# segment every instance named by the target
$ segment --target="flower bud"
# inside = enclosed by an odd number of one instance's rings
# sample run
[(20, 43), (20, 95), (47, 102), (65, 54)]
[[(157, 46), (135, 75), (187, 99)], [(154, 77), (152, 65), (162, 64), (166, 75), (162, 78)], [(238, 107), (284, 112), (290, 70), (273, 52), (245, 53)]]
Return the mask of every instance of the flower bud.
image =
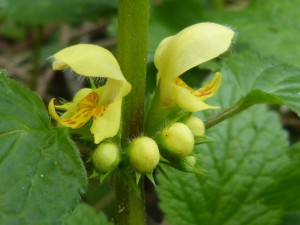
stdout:
[(140, 172), (144, 173), (148, 173), (150, 172), (156, 167), (159, 162), (160, 155), (158, 147), (156, 143), (153, 139), (146, 137), (140, 137), (135, 139), (130, 143), (128, 152), (131, 164)]
[(105, 173), (110, 171), (115, 168), (118, 164), (120, 160), (120, 152), (118, 147), (115, 143), (111, 142), (102, 142), (96, 149), (94, 152), (92, 157), (93, 163), (95, 167), (98, 171), (103, 172)]
[(161, 132), (160, 137), (160, 143), (164, 149), (165, 149), (171, 154), (175, 156), (183, 157), (189, 155), (192, 151), (194, 147), (194, 139), (193, 135), (191, 131), (185, 124), (177, 122), (168, 127), (167, 127)]
[(198, 118), (194, 116), (191, 116), (186, 120), (184, 122), (189, 128), (192, 132), (194, 136), (199, 137), (204, 137), (205, 135), (205, 126), (203, 122), (203, 121)]

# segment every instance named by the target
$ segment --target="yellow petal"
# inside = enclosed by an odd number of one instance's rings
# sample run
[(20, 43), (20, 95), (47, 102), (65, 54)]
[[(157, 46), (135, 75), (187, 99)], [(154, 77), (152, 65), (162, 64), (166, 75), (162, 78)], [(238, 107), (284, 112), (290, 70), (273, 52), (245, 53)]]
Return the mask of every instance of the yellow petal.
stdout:
[(61, 114), (60, 118), (68, 118), (75, 114), (77, 110), (77, 104), (76, 104), (72, 102), (62, 105), (56, 105), (55, 108), (58, 109), (62, 109), (64, 105), (65, 105), (69, 106), (67, 107), (65, 112), (62, 114)]
[(75, 129), (75, 128), (79, 128), (88, 122), (89, 120), (92, 116), (98, 102), (98, 96), (96, 92), (91, 92), (77, 104), (76, 103), (72, 103), (72, 107), (64, 114), (60, 117), (56, 112), (55, 109), (58, 106), (54, 106), (54, 99), (51, 100), (48, 107), (50, 115), (61, 125)]
[(57, 120), (55, 121), (59, 121), (61, 120), (59, 116), (56, 112), (54, 102), (55, 98), (52, 98), (49, 103), (48, 106), (48, 110), (53, 119)]
[(195, 95), (199, 97), (199, 99), (204, 100), (214, 95), (218, 90), (220, 86), (222, 77), (220, 72), (217, 72), (212, 80), (208, 82), (202, 87), (194, 92), (194, 96)]
[(92, 92), (89, 94), (78, 103), (77, 106), (78, 110), (83, 109), (87, 110), (91, 110), (96, 109), (97, 103), (98, 105), (99, 98), (97, 93), (96, 92)]
[(59, 70), (64, 69), (69, 66), (73, 71), (80, 75), (94, 77), (105, 77), (114, 79), (127, 82), (126, 81), (122, 73), (117, 61), (111, 52), (99, 46), (90, 44), (78, 44), (64, 49), (60, 51), (54, 55), (53, 70)]
[(97, 144), (99, 143), (106, 138), (107, 138), (115, 136), (118, 132), (120, 125), (121, 113), (121, 109), (122, 99), (120, 99), (115, 102), (111, 103), (107, 108), (100, 113), (96, 113), (92, 126), (90, 130), (94, 135), (95, 143)]
[(86, 108), (82, 108), (75, 113), (75, 114), (68, 118), (62, 118), (58, 121), (61, 125), (75, 129), (82, 127), (85, 124), (89, 121), (92, 116), (93, 111), (91, 110), (87, 110)]
[(70, 109), (71, 108), (73, 108), (74, 103), (73, 102), (69, 102), (61, 105), (55, 105), (53, 106), (57, 109), (66, 110), (66, 111)]
[(212, 23), (198, 23), (183, 30), (176, 35), (169, 37), (161, 42), (155, 54), (155, 64), (158, 70), (157, 79), (160, 79), (160, 95), (161, 101), (164, 106), (171, 106), (176, 104), (175, 99), (172, 95), (175, 79), (188, 70), (202, 63), (212, 59), (218, 56), (227, 50), (230, 46), (234, 33), (232, 30), (224, 26)]
[[(166, 54), (165, 51), (165, 50), (173, 38), (175, 36), (171, 36), (162, 40), (159, 45), (157, 49), (156, 50), (154, 58), (154, 63), (157, 69), (161, 68), (161, 64), (162, 66), (164, 63), (164, 59), (165, 59), (164, 55)], [(160, 73), (158, 73), (157, 76), (157, 84), (160, 79)]]
[(73, 98), (73, 103), (77, 103), (76, 104), (78, 103), (89, 94), (93, 91), (91, 88), (83, 88), (81, 89), (77, 92)]
[(213, 23), (199, 23), (186, 28), (177, 34), (162, 41), (157, 50), (155, 56), (155, 64), (160, 73), (161, 79), (175, 80), (179, 76), (188, 70), (202, 63), (217, 57), (228, 49), (234, 36), (234, 32), (227, 27)]
[(212, 96), (216, 93), (219, 88), (221, 81), (221, 73), (219, 72), (217, 72), (212, 80), (206, 83), (204, 86), (197, 90), (195, 90), (187, 85), (185, 82), (178, 78), (176, 79), (175, 84), (178, 86), (180, 86), (190, 91), (190, 92), (201, 100), (204, 100)]
[(112, 102), (116, 101), (121, 98), (122, 98), (127, 95), (130, 91), (131, 89), (131, 85), (127, 82), (118, 81), (118, 80), (109, 79), (104, 86), (101, 87), (103, 88), (100, 99), (101, 104), (107, 105), (112, 103)]
[(195, 112), (207, 109), (213, 109), (220, 108), (216, 106), (212, 106), (207, 104), (201, 100), (187, 89), (180, 86), (174, 85), (174, 93), (173, 93), (176, 99), (176, 101), (179, 107), (186, 110), (190, 112)]

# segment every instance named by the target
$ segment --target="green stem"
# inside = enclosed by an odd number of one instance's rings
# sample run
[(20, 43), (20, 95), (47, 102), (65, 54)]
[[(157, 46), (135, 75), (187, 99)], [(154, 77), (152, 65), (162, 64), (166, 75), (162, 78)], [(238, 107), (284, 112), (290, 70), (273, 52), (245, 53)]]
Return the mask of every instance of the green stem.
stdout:
[[(143, 130), (143, 120), (144, 102), (146, 79), (147, 48), (148, 42), (149, 5), (149, 0), (119, 0), (118, 7), (118, 45), (117, 50), (118, 56), (118, 60), (125, 78), (131, 83), (132, 89), (129, 95), (124, 100), (123, 111), (122, 118), (124, 122), (122, 128), (122, 145), (124, 150), (128, 141), (141, 134)], [(115, 185), (117, 212), (117, 225), (142, 225), (146, 223), (145, 216), (145, 210), (143, 190), (143, 184), (140, 182), (139, 190), (141, 194), (140, 198), (134, 189), (122, 175), (121, 172), (117, 172), (115, 178)], [(132, 174), (129, 170), (127, 174)], [(134, 179), (133, 174), (130, 178)]]
[(252, 106), (252, 104), (245, 104), (243, 100), (242, 100), (237, 103), (237, 104), (230, 108), (205, 121), (204, 122), (206, 129), (207, 129), (231, 117), (248, 108)]
[(34, 28), (34, 43), (33, 50), (33, 75), (31, 85), (31, 87), (34, 91), (36, 89), (38, 81), (38, 79), (40, 75), (40, 60), (41, 44), (43, 27), (42, 26), (38, 26)]

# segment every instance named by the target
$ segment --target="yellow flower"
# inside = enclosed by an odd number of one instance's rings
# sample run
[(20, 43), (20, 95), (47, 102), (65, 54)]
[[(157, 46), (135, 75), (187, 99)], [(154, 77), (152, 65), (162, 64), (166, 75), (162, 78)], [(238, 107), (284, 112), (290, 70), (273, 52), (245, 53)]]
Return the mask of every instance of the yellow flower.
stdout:
[(199, 23), (186, 28), (177, 34), (165, 39), (159, 44), (154, 57), (155, 66), (157, 67), (158, 71), (157, 79), (160, 83), (160, 95), (161, 101), (164, 106), (172, 106), (177, 104), (179, 107), (191, 112), (199, 111), (210, 108), (217, 108), (202, 102), (207, 98), (213, 96), (219, 88), (221, 80), (221, 74), (217, 72), (213, 79), (198, 90), (194, 90), (186, 84), (178, 77), (188, 70), (202, 63), (217, 57), (228, 49), (234, 36), (234, 32), (230, 29), (224, 26), (212, 23)]
[[(102, 77), (107, 78), (106, 84), (95, 90), (89, 89), (83, 89), (76, 94), (72, 102), (61, 105), (54, 105), (54, 99), (51, 100), (48, 107), (51, 115), (57, 122), (64, 126), (69, 127), (74, 129), (79, 128), (88, 122), (93, 117), (93, 123), (90, 130), (93, 135), (94, 133), (95, 144), (99, 143), (106, 138), (115, 136), (120, 128), (122, 98), (129, 93), (131, 89), (131, 85), (127, 82), (122, 73), (118, 63), (114, 56), (107, 50), (99, 46), (88, 44), (79, 44), (64, 49), (54, 55), (54, 61), (52, 65), (54, 70), (62, 70), (68, 68), (72, 69), (76, 73), (83, 76), (92, 77)], [(57, 114), (55, 109), (62, 109), (67, 111), (60, 116)]]

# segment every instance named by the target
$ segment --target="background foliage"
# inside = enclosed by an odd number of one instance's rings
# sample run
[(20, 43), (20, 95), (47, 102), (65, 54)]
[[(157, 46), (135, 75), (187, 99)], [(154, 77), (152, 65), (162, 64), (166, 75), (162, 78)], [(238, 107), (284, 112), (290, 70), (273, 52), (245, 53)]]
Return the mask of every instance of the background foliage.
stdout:
[[(292, 225), (300, 224), (300, 199), (297, 192), (300, 188), (299, 121), (294, 110), (299, 116), (300, 106), (298, 101), (300, 60), (300, 23), (298, 19), (300, 0), (226, 0), (222, 1), (196, 0), (152, 0), (151, 5), (148, 62), (148, 91), (153, 89), (156, 71), (153, 65), (153, 55), (158, 44), (163, 38), (176, 33), (185, 27), (203, 21), (212, 21), (232, 27), (238, 34), (230, 52), (215, 61), (201, 65), (182, 76), (192, 86), (200, 86), (199, 77), (207, 78), (211, 71), (220, 70), (224, 76), (220, 92), (212, 101), (224, 109), (236, 104), (241, 98), (245, 104), (268, 103), (285, 105), (293, 110), (289, 111), (286, 107), (272, 106), (271, 110), (264, 106), (256, 106), (208, 130), (208, 135), (217, 141), (198, 146), (196, 150), (201, 160), (201, 165), (206, 172), (202, 175), (185, 174), (172, 170), (168, 171), (169, 180), (158, 173), (158, 187), (159, 209), (157, 205), (157, 197), (151, 185), (146, 185), (148, 224), (200, 224), (217, 225), (252, 224)], [(111, 224), (113, 220), (113, 195), (108, 182), (101, 186), (91, 178), (86, 188), (85, 172), (79, 160), (79, 153), (85, 161), (88, 150), (80, 145), (78, 149), (68, 137), (68, 130), (52, 128), (43, 102), (47, 104), (50, 98), (59, 96), (70, 99), (75, 92), (86, 84), (59, 73), (53, 74), (47, 58), (62, 47), (77, 43), (95, 43), (114, 51), (116, 44), (116, 34), (117, 1), (105, 0), (59, 0), (35, 1), (15, 0), (1, 0), (0, 5), (0, 66), (8, 71), (8, 77), (12, 77), (23, 85), (11, 81), (1, 73), (0, 80), (1, 91), (0, 134), (0, 225), (40, 220), (40, 224), (57, 224), (62, 221), (64, 214), (72, 210), (80, 199), (86, 204), (79, 204), (75, 211), (65, 217), (65, 224)], [(209, 111), (196, 115), (205, 120), (219, 111)], [(21, 86), (27, 86), (38, 94), (40, 98)], [(86, 194), (78, 195), (84, 188)], [(91, 172), (88, 165), (87, 174)]]

